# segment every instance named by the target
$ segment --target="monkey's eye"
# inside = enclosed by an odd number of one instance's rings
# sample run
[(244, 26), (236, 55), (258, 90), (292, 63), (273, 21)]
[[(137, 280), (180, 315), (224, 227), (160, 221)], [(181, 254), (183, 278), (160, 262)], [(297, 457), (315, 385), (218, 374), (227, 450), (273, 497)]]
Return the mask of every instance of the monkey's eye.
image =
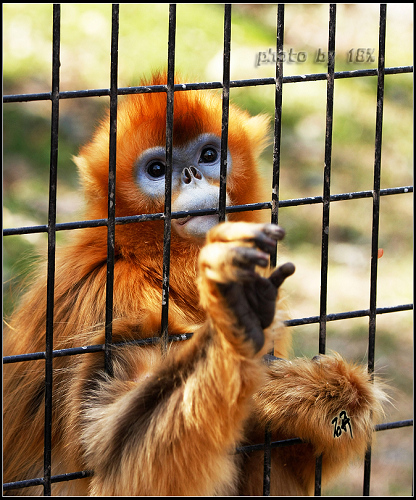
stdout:
[(156, 179), (164, 176), (165, 175), (166, 167), (163, 162), (157, 161), (152, 161), (147, 167), (147, 172), (149, 176)]
[(203, 148), (198, 163), (213, 163), (217, 160), (218, 156), (218, 154), (217, 150), (210, 146)]

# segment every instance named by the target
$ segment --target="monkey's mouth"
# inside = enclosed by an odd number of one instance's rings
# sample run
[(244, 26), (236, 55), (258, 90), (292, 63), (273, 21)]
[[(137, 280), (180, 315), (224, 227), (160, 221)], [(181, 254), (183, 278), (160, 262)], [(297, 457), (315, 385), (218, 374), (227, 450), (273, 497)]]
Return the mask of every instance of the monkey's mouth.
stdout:
[(196, 216), (187, 216), (183, 218), (176, 219), (176, 223), (179, 225), (183, 226), (184, 225), (189, 221), (195, 217)]
[(210, 218), (215, 217), (218, 221), (218, 216), (214, 215), (188, 215), (188, 216), (181, 218), (175, 220), (176, 224), (182, 226), (186, 225), (189, 221), (194, 220), (199, 220), (200, 222), (209, 220)]
[(179, 235), (184, 238), (201, 238), (205, 237), (206, 233), (219, 222), (218, 215), (210, 215), (198, 216), (200, 215), (192, 216), (190, 215), (185, 217), (173, 220), (172, 225), (176, 230)]

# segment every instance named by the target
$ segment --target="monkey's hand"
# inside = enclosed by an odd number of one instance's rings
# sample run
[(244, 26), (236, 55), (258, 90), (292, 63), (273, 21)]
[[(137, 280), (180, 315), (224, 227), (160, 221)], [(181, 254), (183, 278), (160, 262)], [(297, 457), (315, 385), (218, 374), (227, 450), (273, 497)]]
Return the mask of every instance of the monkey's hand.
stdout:
[(222, 223), (208, 232), (206, 245), (201, 251), (199, 262), (200, 268), (200, 276), (199, 285), (202, 305), (215, 325), (228, 337), (232, 334), (234, 338), (230, 339), (233, 343), (237, 340), (245, 342), (250, 341), (255, 354), (261, 350), (265, 342), (264, 329), (271, 325), (275, 314), (276, 302), (279, 288), (285, 279), (295, 271), (294, 264), (288, 263), (278, 267), (267, 279), (256, 272), (256, 265), (266, 269), (269, 263), (269, 255), (276, 250), (276, 242), (284, 238), (284, 230), (276, 225), (268, 224), (239, 223)]

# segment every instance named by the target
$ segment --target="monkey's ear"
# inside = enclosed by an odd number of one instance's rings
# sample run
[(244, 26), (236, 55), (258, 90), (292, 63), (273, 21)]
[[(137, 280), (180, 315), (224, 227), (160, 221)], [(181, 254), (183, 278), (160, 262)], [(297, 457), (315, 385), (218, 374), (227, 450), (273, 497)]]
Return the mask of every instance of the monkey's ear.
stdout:
[(88, 162), (86, 158), (80, 155), (81, 156), (72, 156), (72, 159), (77, 167), (83, 186), (87, 188), (89, 184), (93, 184), (93, 179), (91, 178), (91, 174), (89, 170), (89, 166)]
[[(81, 184), (88, 199), (95, 200), (107, 196), (108, 190), (108, 162), (91, 161), (91, 157), (81, 151), (81, 154), (77, 156), (73, 156), (72, 159), (78, 168)], [(103, 166), (99, 164), (103, 162)]]
[(269, 133), (270, 127), (270, 119), (269, 115), (263, 114), (251, 117), (242, 123), (247, 133), (251, 140), (252, 146), (254, 150), (255, 156), (258, 157), (265, 148), (270, 143), (272, 139)]
[(72, 159), (75, 164), (77, 167), (80, 173), (81, 174), (87, 170), (87, 162), (85, 158), (81, 156), (72, 156)]

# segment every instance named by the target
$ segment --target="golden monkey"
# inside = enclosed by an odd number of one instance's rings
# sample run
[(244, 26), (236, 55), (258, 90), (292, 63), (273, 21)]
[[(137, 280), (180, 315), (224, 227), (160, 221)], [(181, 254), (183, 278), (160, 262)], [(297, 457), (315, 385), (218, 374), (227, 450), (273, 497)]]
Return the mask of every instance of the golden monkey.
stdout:
[[(276, 495), (300, 495), (312, 493), (316, 455), (323, 453), (323, 479), (334, 475), (350, 458), (365, 453), (376, 420), (381, 417), (384, 394), (377, 383), (371, 382), (365, 368), (347, 363), (339, 355), (289, 361), (290, 337), (282, 326), (279, 287), (294, 271), (294, 264), (286, 263), (266, 275), (269, 257), (285, 234), (281, 228), (264, 222), (264, 212), (229, 213), (226, 223), (218, 224), (218, 215), (174, 219), (171, 244), (169, 334), (193, 333), (191, 340), (171, 343), (165, 358), (159, 346), (116, 345), (112, 352), (113, 377), (104, 372), (103, 352), (54, 358), (52, 475), (90, 469), (93, 477), (51, 485), (53, 495), (207, 495), (262, 494), (263, 453), (235, 454), (235, 446), (263, 442), (266, 423), (270, 425), (273, 440), (300, 437), (305, 443), (272, 450), (271, 494)], [(162, 93), (132, 95), (119, 101), (117, 136), (116, 217), (164, 211), (166, 96)], [(68, 246), (57, 251), (54, 317), (54, 349), (104, 343), (107, 228), (77, 230)], [(221, 122), (221, 98), (208, 91), (175, 92), (173, 141), (172, 211), (218, 208)], [(160, 331), (163, 221), (116, 225), (115, 247), (113, 343), (158, 336)], [(5, 364), (4, 395), (4, 480), (8, 482), (43, 476), (44, 361)], [(228, 143), (227, 205), (237, 205), (268, 200), (257, 164), (267, 136), (267, 121), (231, 106)], [(107, 217), (109, 121), (106, 117), (76, 159), (86, 200), (85, 219), (98, 219)], [(46, 280), (44, 274), (33, 283), (12, 318), (5, 339), (5, 355), (44, 351)], [(11, 494), (41, 494), (41, 487), (10, 490)], [(261, 357), (273, 346), (277, 359), (267, 365)], [(156, 75), (146, 85), (164, 84), (167, 77)]]

